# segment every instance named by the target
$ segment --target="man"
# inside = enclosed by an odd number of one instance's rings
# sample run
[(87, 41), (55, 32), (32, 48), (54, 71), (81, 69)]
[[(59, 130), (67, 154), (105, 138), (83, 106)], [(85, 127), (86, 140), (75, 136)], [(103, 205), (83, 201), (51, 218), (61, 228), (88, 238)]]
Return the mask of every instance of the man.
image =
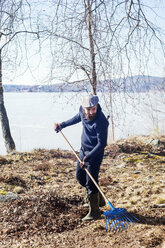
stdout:
[(81, 220), (86, 221), (100, 218), (100, 213), (99, 206), (105, 205), (105, 202), (102, 197), (97, 188), (88, 175), (84, 169), (86, 167), (95, 180), (98, 184), (98, 176), (100, 167), (103, 157), (104, 153), (104, 149), (107, 145), (108, 121), (103, 113), (99, 103), (99, 99), (97, 95), (90, 94), (83, 98), (82, 104), (79, 109), (79, 113), (75, 116), (67, 121), (63, 122), (59, 124), (55, 123), (55, 131), (58, 132), (64, 128), (77, 123), (81, 121), (83, 126), (81, 138), (81, 147), (80, 151), (79, 156), (82, 162), (81, 164), (78, 160), (76, 171), (76, 177), (79, 183), (86, 188), (89, 207), (89, 213)]

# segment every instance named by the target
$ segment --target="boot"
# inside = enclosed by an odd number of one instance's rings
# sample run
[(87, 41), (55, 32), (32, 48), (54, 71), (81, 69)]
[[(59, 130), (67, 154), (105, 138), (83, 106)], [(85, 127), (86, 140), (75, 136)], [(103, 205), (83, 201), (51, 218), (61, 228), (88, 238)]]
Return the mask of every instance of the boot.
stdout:
[[(99, 207), (103, 207), (107, 204), (106, 203), (101, 193), (99, 191), (98, 195), (99, 194), (98, 198), (99, 196)], [(88, 195), (87, 193), (84, 197), (84, 200), (85, 204), (84, 202), (83, 207), (88, 207), (89, 206), (88, 199)]]
[(99, 191), (99, 207), (103, 207), (107, 204), (106, 203), (101, 193)]
[(83, 201), (84, 202), (83, 207), (89, 207), (88, 200), (88, 193), (86, 191), (86, 195), (85, 193)]
[(94, 194), (88, 195), (89, 208), (89, 212), (88, 213), (82, 220), (83, 221), (88, 221), (96, 219), (99, 219), (101, 215), (99, 208), (99, 193)]

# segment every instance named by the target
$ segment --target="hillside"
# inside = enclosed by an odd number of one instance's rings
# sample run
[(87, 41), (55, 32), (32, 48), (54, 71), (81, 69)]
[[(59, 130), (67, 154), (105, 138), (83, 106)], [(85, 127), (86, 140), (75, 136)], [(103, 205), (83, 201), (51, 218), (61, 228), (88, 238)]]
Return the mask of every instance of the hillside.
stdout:
[[(131, 92), (145, 92), (151, 90), (164, 90), (165, 88), (165, 82), (164, 78), (159, 77), (145, 76), (135, 76), (131, 77), (123, 78), (113, 80), (99, 81), (98, 82), (98, 87), (97, 85), (98, 92), (101, 91), (124, 92), (122, 91)], [(4, 92), (79, 92), (86, 91), (86, 90), (90, 91), (90, 89), (89, 82), (85, 81), (84, 81), (72, 84), (62, 83), (57, 84), (37, 85), (20, 85), (4, 84), (3, 86)]]
[[(83, 207), (85, 191), (76, 181), (75, 177), (76, 165), (76, 160), (73, 154), (69, 151), (55, 150), (45, 150), (41, 149), (26, 153), (13, 153), (0, 158), (1, 175), (0, 176), (0, 248), (29, 248), (33, 247), (56, 248), (76, 248), (80, 247), (87, 248), (98, 248), (102, 247), (109, 248), (148, 248), (152, 247), (161, 248), (165, 247), (165, 152), (165, 137), (160, 137), (155, 139), (150, 137), (134, 137), (129, 139), (116, 142), (107, 146), (100, 173), (100, 185), (103, 191), (115, 207), (124, 207), (138, 218), (138, 223), (121, 232), (106, 232), (105, 227), (105, 223), (103, 215), (100, 220), (85, 223), (80, 220), (87, 212), (89, 208)], [(9, 196), (9, 192), (12, 192), (16, 199), (4, 201), (5, 197)], [(106, 211), (109, 207), (104, 207), (101, 211)]]

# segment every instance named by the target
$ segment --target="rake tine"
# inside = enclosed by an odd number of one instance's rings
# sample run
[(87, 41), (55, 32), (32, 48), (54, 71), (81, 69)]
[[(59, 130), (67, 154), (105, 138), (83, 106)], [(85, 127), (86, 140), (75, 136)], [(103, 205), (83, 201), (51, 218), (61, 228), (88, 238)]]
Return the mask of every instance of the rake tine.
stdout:
[(125, 225), (123, 223), (121, 216), (118, 217), (120, 225), (123, 231), (125, 229)]
[(115, 228), (115, 233), (117, 230), (116, 220), (114, 218), (113, 221)]
[[(123, 221), (121, 216), (119, 214), (117, 218), (117, 219), (119, 227), (119, 232), (122, 227), (122, 230), (124, 230), (126, 226), (125, 227), (126, 223), (123, 224)], [(124, 226), (124, 224), (125, 224), (125, 225)]]
[(126, 222), (129, 226), (130, 227), (132, 223), (132, 222), (128, 216), (126, 215), (124, 215), (125, 220)]
[(110, 232), (112, 228), (111, 226), (111, 224), (108, 218), (107, 220)]
[[(112, 218), (109, 219), (108, 217), (109, 228), (110, 226), (110, 229), (112, 224), (112, 229), (115, 230), (113, 223), (113, 222)], [(111, 220), (111, 224), (110, 222)]]
[[(106, 215), (105, 214), (106, 225), (106, 229), (108, 232), (109, 227), (108, 229), (109, 223), (109, 221)], [(111, 231), (111, 228), (110, 229)]]
[(106, 232), (108, 229), (107, 222), (106, 215), (104, 215), (105, 219), (106, 228)]
[(112, 220), (114, 221), (115, 227), (115, 233), (118, 229), (117, 224), (116, 222), (116, 219)]
[[(116, 232), (117, 229), (116, 226), (113, 216), (112, 215), (112, 219), (111, 217), (110, 219), (112, 226), (114, 232)], [(109, 219), (108, 218), (108, 220), (109, 220)], [(109, 223), (110, 223), (110, 222), (109, 221)]]
[(125, 227), (122, 221), (121, 217), (119, 217), (119, 222), (122, 228), (123, 231), (125, 228)]
[(127, 212), (126, 216), (125, 216), (127, 220), (133, 224), (137, 223), (133, 220), (133, 219), (131, 215), (128, 213)]
[(128, 213), (130, 217), (131, 217), (133, 222), (135, 223), (139, 220), (133, 215), (134, 214)]
[(116, 233), (117, 228), (116, 225), (114, 218), (112, 218), (113, 228)]
[[(108, 217), (106, 217), (107, 221), (110, 231), (111, 231), (111, 224)], [(107, 230), (108, 230), (108, 229), (107, 228)]]
[(118, 218), (116, 217), (114, 220), (117, 231), (119, 229), (120, 232), (120, 226), (118, 222)]
[(118, 223), (116, 217), (114, 215), (114, 218), (115, 228), (116, 226), (115, 230), (118, 231), (118, 227), (120, 229), (118, 226)]
[[(130, 226), (130, 223), (127, 222), (127, 218), (126, 220), (124, 215), (122, 216), (121, 217), (121, 218), (124, 223), (126, 228), (128, 228)], [(129, 226), (127, 225), (128, 223), (129, 225)]]
[(106, 230), (108, 230), (108, 224), (107, 217), (104, 212), (105, 221), (106, 225)]
[(133, 219), (128, 216), (126, 216), (127, 218), (132, 224), (133, 225), (136, 223)]
[(115, 230), (118, 231), (119, 230), (120, 232), (120, 226), (118, 220), (118, 218), (114, 216), (114, 219), (113, 219), (115, 226)]

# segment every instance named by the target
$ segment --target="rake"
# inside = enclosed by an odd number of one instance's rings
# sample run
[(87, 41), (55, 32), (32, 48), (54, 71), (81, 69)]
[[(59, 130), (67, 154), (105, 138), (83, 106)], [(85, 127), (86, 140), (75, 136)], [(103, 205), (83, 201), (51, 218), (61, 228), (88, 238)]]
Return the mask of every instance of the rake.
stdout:
[[(125, 208), (114, 208), (112, 204), (110, 202), (106, 197), (99, 186), (96, 182), (95, 180), (88, 170), (87, 168), (84, 169), (91, 179), (105, 200), (107, 204), (111, 209), (108, 210), (104, 212), (105, 222), (106, 226), (106, 230), (113, 231), (121, 231), (130, 226), (132, 225), (130, 224), (135, 224), (138, 220), (135, 216), (128, 212), (127, 211)], [(81, 159), (78, 156), (72, 146), (69, 142), (61, 130), (60, 132), (65, 140), (68, 144), (76, 157), (80, 163), (82, 163)]]

